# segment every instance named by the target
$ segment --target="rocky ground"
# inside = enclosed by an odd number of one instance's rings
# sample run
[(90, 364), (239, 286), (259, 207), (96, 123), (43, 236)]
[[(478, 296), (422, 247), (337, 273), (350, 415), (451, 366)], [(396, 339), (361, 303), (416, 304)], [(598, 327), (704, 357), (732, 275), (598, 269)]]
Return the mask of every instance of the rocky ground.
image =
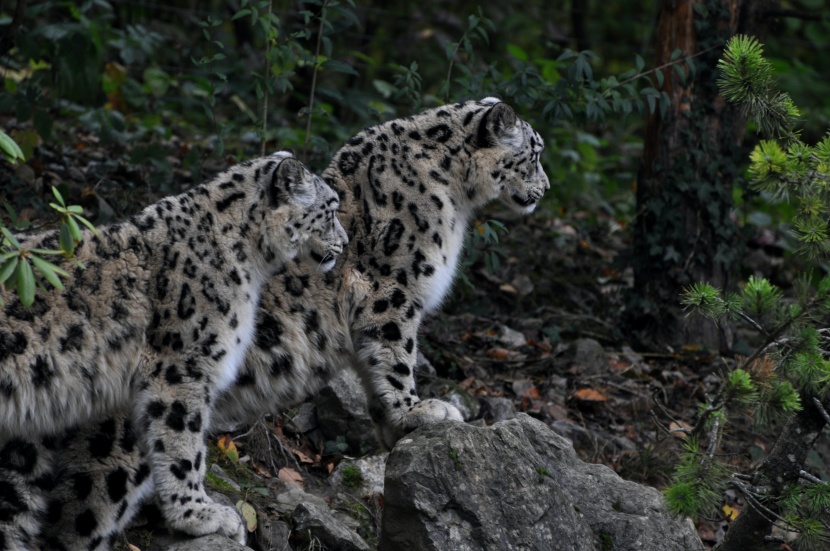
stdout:
[[(446, 306), (423, 325), (419, 377), (421, 394), (441, 397), (456, 404), (474, 428), (514, 419), (535, 419), (572, 442), (579, 459), (608, 466), (624, 479), (660, 488), (668, 482), (680, 441), (664, 429), (674, 423), (691, 423), (704, 394), (715, 389), (722, 359), (693, 347), (676, 350), (643, 351), (628, 341), (617, 320), (632, 278), (616, 263), (630, 236), (622, 223), (589, 210), (561, 211), (550, 203), (528, 219), (516, 219), (498, 208), (486, 215), (504, 222), (510, 230), (498, 246), (503, 253), (498, 270), (486, 270), (481, 254), (466, 261), (463, 275)], [(376, 549), (379, 543), (385, 503), (384, 471), (387, 455), (378, 445), (365, 410), (365, 398), (351, 373), (347, 372), (315, 399), (287, 412), (275, 412), (252, 427), (238, 427), (213, 436), (209, 484), (216, 498), (239, 506), (250, 527), (249, 546), (254, 549)], [(48, 222), (49, 186), (58, 185), (98, 223), (122, 217), (165, 194), (177, 192), (195, 180), (193, 169), (182, 165), (186, 145), (173, 143), (162, 168), (131, 163), (107, 151), (91, 136), (81, 136), (62, 149), (40, 148), (32, 161), (18, 168), (0, 167), (5, 197), (23, 219)], [(118, 549), (237, 549), (226, 540), (190, 540), (165, 533), (150, 510), (120, 542)], [(743, 467), (759, 460), (772, 443), (772, 433), (762, 434), (739, 422), (734, 427), (736, 447), (725, 449), (727, 459)], [(696, 529), (707, 548), (715, 543), (728, 521), (724, 518), (698, 520)], [(143, 183), (172, 173), (174, 182), (150, 189)], [(781, 262), (756, 250), (756, 260), (772, 270)], [(811, 457), (811, 468), (820, 473), (826, 471), (821, 450)], [(726, 504), (738, 510), (743, 504), (737, 496), (728, 494)], [(220, 167), (203, 165), (206, 174)], [(462, 488), (454, 499), (466, 498)]]

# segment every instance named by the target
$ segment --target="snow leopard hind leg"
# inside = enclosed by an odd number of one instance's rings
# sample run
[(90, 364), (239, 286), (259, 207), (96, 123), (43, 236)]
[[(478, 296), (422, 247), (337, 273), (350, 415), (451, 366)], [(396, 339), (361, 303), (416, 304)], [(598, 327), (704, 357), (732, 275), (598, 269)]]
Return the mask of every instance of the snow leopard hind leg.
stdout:
[(0, 449), (0, 551), (27, 551), (35, 548), (41, 524), (48, 515), (48, 494), (51, 490), (56, 479), (52, 460), (55, 453), (54, 439), (30, 440), (15, 438), (5, 442)]
[(152, 493), (153, 485), (149, 464), (134, 429), (132, 419), (127, 411), (95, 424), (88, 424), (68, 432), (60, 443), (60, 450), (55, 457), (57, 478), (53, 489), (50, 493), (49, 514), (43, 526), (42, 540), (46, 550), (88, 550), (105, 551), (111, 548), (117, 538), (135, 516), (144, 500)]

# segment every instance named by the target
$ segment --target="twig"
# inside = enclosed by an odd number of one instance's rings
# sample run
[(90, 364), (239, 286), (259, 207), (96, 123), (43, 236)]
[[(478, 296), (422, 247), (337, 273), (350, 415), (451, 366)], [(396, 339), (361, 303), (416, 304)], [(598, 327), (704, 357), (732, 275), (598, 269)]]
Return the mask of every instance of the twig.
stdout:
[(300, 472), (301, 470), (299, 463), (293, 453), (289, 450), (286, 447), (281, 440), (278, 435), (270, 431), (267, 432), (272, 435), (274, 440), (276, 441), (280, 448), (281, 453), (286, 460), (286, 462), (291, 461), (295, 466), (297, 471)]
[(650, 74), (671, 66), (676, 65), (689, 59), (693, 59), (717, 48), (722, 47), (725, 43), (721, 42), (710, 47), (690, 55), (670, 61), (660, 66), (644, 72), (635, 75), (627, 79), (618, 82), (616, 86), (610, 87), (602, 94), (604, 95), (609, 90), (616, 88)]
[(713, 459), (715, 453), (720, 439), (720, 419), (716, 416), (713, 421), (711, 430), (710, 431), (710, 441), (707, 450), (706, 454), (709, 460)]
[(813, 396), (813, 402), (816, 407), (824, 420), (830, 426), (830, 415), (824, 407), (821, 401), (817, 398)]
[(768, 508), (761, 503), (750, 489), (740, 482), (732, 480), (731, 484), (742, 492), (742, 493), (746, 498), (748, 503), (759, 512), (764, 519), (771, 524), (775, 524), (777, 520), (780, 521), (787, 525), (788, 525), (784, 519)]
[(319, 64), (319, 60), (325, 17), (325, 11), (329, 0), (324, 0), (320, 14), (317, 40), (314, 59), (314, 64), (310, 94), (307, 122), (303, 150), (305, 156), (310, 136), (315, 96), (317, 76)]
[(801, 469), (798, 476), (815, 484), (823, 485), (827, 484), (817, 477)]

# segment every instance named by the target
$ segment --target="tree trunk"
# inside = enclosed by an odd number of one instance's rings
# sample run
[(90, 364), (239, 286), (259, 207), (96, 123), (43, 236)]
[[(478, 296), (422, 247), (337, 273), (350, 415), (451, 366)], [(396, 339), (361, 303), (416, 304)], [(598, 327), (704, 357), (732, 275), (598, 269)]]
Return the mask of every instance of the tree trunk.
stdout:
[[(779, 513), (775, 498), (780, 497), (786, 487), (797, 483), (808, 453), (825, 425), (824, 419), (812, 403), (805, 403), (803, 410), (795, 415), (787, 422), (768, 456), (753, 475), (751, 484), (752, 488), (761, 489), (764, 494), (772, 498), (765, 501), (763, 505), (775, 513)], [(748, 503), (736, 519), (730, 524), (724, 540), (714, 549), (718, 551), (739, 551), (763, 549), (766, 536), (770, 534), (772, 523), (769, 515)], [(827, 408), (828, 404), (826, 399), (823, 407)]]
[(634, 329), (646, 344), (656, 345), (699, 344), (718, 351), (732, 348), (733, 327), (716, 327), (696, 316), (686, 317), (679, 307), (680, 295), (684, 287), (699, 281), (706, 281), (721, 289), (733, 288), (742, 251), (739, 229), (731, 217), (733, 187), (740, 178), (740, 166), (748, 154), (740, 145), (746, 121), (720, 97), (716, 84), (717, 75), (716, 64), (727, 39), (738, 32), (758, 33), (755, 14), (762, 3), (755, 0), (663, 0), (657, 25), (655, 66), (672, 63), (674, 50), (680, 50), (683, 57), (698, 54), (693, 60), (694, 72), (684, 63), (676, 65), (686, 71), (684, 80), (673, 66), (665, 67), (662, 91), (669, 95), (670, 105), (663, 116), (658, 110), (648, 117), (642, 162), (638, 176), (637, 213), (632, 260), (635, 279), (634, 295), (629, 308)]

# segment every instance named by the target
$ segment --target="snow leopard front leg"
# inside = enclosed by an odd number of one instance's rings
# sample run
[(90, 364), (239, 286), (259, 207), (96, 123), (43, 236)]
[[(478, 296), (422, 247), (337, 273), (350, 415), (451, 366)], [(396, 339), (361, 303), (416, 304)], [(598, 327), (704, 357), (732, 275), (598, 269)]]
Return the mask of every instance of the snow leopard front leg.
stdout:
[(179, 356), (168, 357), (158, 354), (147, 363), (152, 368), (147, 387), (141, 394), (137, 406), (137, 415), (143, 424), (148, 456), (159, 506), (169, 527), (196, 536), (219, 533), (244, 544), (246, 537), (245, 527), (236, 509), (215, 503), (206, 493), (204, 485), (206, 466), (205, 432), (216, 392), (210, 378), (195, 366), (204, 359), (197, 356), (184, 359)]
[(464, 421), (461, 413), (451, 404), (435, 399), (420, 400), (415, 385), (414, 370), (417, 354), (417, 332), (422, 316), (418, 302), (408, 299), (401, 289), (396, 288), (387, 295), (383, 293), (375, 293), (371, 299), (365, 302), (356, 320), (355, 337), (356, 367), (367, 388), (369, 396), (369, 413), (376, 425), (380, 441), (390, 449), (405, 434), (421, 426), (448, 421)]

